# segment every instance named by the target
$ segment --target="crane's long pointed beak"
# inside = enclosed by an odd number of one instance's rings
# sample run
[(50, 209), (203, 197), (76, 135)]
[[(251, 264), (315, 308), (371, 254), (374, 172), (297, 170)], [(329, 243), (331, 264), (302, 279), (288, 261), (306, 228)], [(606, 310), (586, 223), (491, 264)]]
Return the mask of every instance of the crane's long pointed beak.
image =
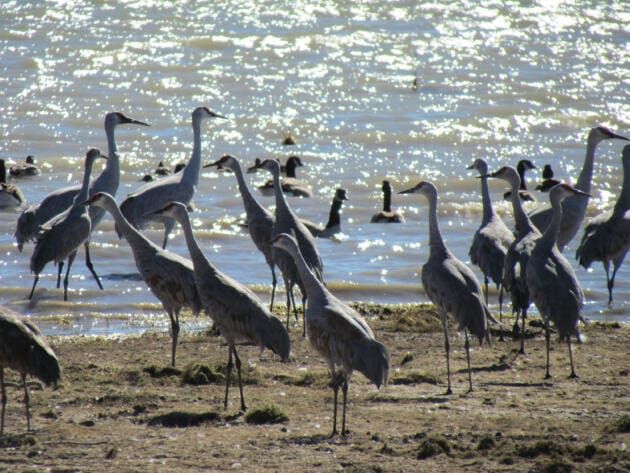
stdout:
[(478, 179), (480, 179), (494, 177), (492, 173), (490, 173), (486, 174), (477, 176)]
[(471, 170), (475, 169), (475, 167), (474, 163), (472, 164), (468, 166), (467, 165), (467, 170)]
[(212, 116), (215, 118), (219, 118), (227, 120), (229, 119), (227, 117), (214, 112), (211, 112)]
[(138, 120), (132, 119), (130, 119), (129, 123), (134, 124), (150, 127), (148, 126), (152, 126), (149, 124)]
[(398, 194), (406, 194), (413, 193), (414, 190), (415, 188), (416, 187), (404, 190), (398, 192)]

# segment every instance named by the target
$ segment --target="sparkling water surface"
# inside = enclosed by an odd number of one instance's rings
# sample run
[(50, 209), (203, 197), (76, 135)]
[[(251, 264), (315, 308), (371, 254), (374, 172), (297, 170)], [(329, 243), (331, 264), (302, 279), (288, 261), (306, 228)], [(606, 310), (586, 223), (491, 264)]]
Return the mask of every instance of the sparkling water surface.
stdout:
[[(426, 301), (419, 279), (420, 268), (428, 256), (427, 205), (421, 196), (393, 196), (393, 205), (405, 214), (405, 224), (369, 224), (381, 205), (381, 180), (390, 179), (395, 191), (431, 179), (440, 189), (439, 218), (449, 248), (464, 261), (482, 214), (479, 181), (465, 168), (479, 156), (488, 160), (491, 169), (528, 157), (540, 168), (550, 162), (559, 178), (575, 181), (583, 162), (588, 129), (601, 124), (630, 137), (629, 81), (630, 49), (630, 11), (624, 2), (567, 1), (561, 2), (440, 2), (250, 1), (222, 2), (132, 1), (115, 2), (3, 2), (0, 6), (0, 134), (0, 157), (20, 161), (32, 153), (42, 168), (41, 176), (16, 181), (31, 204), (58, 188), (81, 181), (84, 154), (89, 147), (107, 148), (103, 127), (104, 114), (114, 110), (151, 124), (150, 128), (122, 125), (116, 131), (122, 174), (117, 200), (141, 186), (140, 178), (162, 161), (169, 167), (189, 159), (192, 148), (191, 111), (202, 104), (230, 119), (202, 124), (203, 160), (208, 163), (229, 152), (248, 166), (256, 157), (285, 159), (295, 153), (306, 163), (297, 173), (314, 191), (312, 199), (290, 198), (290, 205), (304, 218), (325, 224), (335, 187), (346, 187), (349, 197), (342, 214), (343, 234), (339, 241), (317, 240), (330, 289), (344, 300), (401, 303)], [(100, 292), (84, 264), (81, 249), (74, 265), (67, 304), (55, 286), (56, 271), (51, 263), (44, 270), (33, 303), (26, 300), (33, 280), (28, 268), (33, 245), (18, 253), (13, 237), (18, 212), (0, 212), (0, 303), (33, 317), (47, 333), (64, 335), (133, 333), (149, 329), (165, 330), (168, 324), (158, 302), (139, 279), (129, 247), (114, 234), (111, 217), (104, 218), (92, 238), (92, 257), (106, 289)], [(208, 257), (220, 269), (269, 299), (271, 273), (246, 232), (237, 225), (244, 214), (234, 175), (204, 171), (195, 198), (194, 226)], [(630, 270), (625, 266), (618, 272), (614, 308), (608, 308), (604, 272), (599, 262), (588, 272), (573, 261), (581, 231), (566, 250), (586, 293), (587, 318), (630, 321)], [(589, 217), (612, 208), (621, 185), (621, 141), (605, 141), (598, 146)], [(490, 190), (497, 209), (511, 223), (511, 206), (501, 198), (506, 186), (492, 181)], [(188, 256), (180, 230), (169, 243), (169, 249)], [(251, 187), (263, 183), (269, 175), (246, 175)], [(203, 327), (206, 319), (187, 320), (187, 328)], [(288, 132), (296, 138), (297, 146), (281, 145)], [(158, 227), (146, 232), (155, 242), (162, 241)], [(547, 202), (547, 195), (538, 193), (532, 208)], [(275, 201), (254, 191), (261, 202), (271, 207)], [(541, 177), (540, 170), (529, 175), (531, 188)]]

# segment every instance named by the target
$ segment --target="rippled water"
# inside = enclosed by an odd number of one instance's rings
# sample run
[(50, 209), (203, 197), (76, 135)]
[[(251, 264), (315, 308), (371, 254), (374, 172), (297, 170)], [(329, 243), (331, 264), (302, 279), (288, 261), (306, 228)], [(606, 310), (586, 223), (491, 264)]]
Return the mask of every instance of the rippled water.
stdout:
[[(118, 200), (141, 185), (139, 178), (162, 160), (169, 166), (188, 159), (192, 148), (191, 111), (202, 104), (230, 119), (203, 124), (203, 158), (207, 162), (229, 152), (248, 164), (256, 157), (278, 157), (299, 154), (307, 165), (297, 173), (315, 190), (313, 199), (290, 199), (295, 210), (304, 218), (325, 223), (334, 188), (344, 186), (351, 197), (341, 219), (345, 238), (340, 242), (318, 241), (330, 287), (344, 299), (384, 302), (425, 301), (417, 273), (427, 257), (426, 205), (419, 196), (394, 196), (394, 204), (408, 218), (404, 225), (380, 225), (367, 223), (381, 204), (380, 180), (388, 177), (397, 191), (422, 179), (434, 180), (441, 191), (440, 222), (450, 248), (464, 260), (481, 216), (479, 183), (465, 167), (478, 157), (486, 158), (492, 168), (528, 157), (540, 166), (551, 162), (558, 177), (576, 179), (582, 164), (588, 128), (601, 124), (630, 135), (629, 71), (630, 14), (624, 2), (569, 1), (565, 2), (439, 2), (251, 1), (223, 2), (131, 1), (117, 2), (3, 2), (0, 7), (0, 106), (2, 111), (0, 157), (20, 160), (32, 153), (43, 167), (41, 176), (18, 182), (30, 203), (39, 202), (48, 192), (81, 179), (83, 155), (90, 146), (107, 150), (102, 119), (111, 110), (151, 123), (151, 128), (120, 126), (116, 133), (123, 175)], [(27, 267), (32, 245), (19, 254), (12, 239), (17, 212), (0, 213), (0, 302), (41, 320), (50, 334), (115, 333), (167, 326), (158, 304), (142, 283), (127, 276), (136, 272), (128, 246), (116, 238), (110, 217), (105, 218), (93, 238), (93, 258), (106, 290), (98, 291), (79, 254), (72, 277), (70, 303), (62, 303), (62, 291), (54, 289), (55, 268), (47, 266), (33, 304), (26, 300), (32, 280)], [(222, 270), (268, 297), (270, 273), (245, 232), (234, 225), (244, 212), (233, 175), (203, 173), (195, 200), (195, 224), (209, 258)], [(618, 274), (615, 309), (607, 309), (604, 272), (598, 263), (591, 272), (575, 267), (587, 297), (587, 317), (629, 320), (630, 271), (624, 266)], [(621, 142), (604, 142), (598, 147), (590, 215), (612, 206), (620, 185)], [(505, 186), (493, 182), (490, 189), (501, 213), (511, 213), (501, 196)], [(180, 232), (168, 248), (187, 255)], [(281, 146), (288, 132), (296, 136), (297, 146)], [(251, 176), (250, 184), (263, 182), (268, 176)], [(273, 198), (260, 196), (261, 202), (272, 206)], [(159, 242), (162, 234), (156, 230), (149, 236)], [(573, 260), (575, 240), (566, 253)], [(414, 76), (420, 87), (412, 91)]]

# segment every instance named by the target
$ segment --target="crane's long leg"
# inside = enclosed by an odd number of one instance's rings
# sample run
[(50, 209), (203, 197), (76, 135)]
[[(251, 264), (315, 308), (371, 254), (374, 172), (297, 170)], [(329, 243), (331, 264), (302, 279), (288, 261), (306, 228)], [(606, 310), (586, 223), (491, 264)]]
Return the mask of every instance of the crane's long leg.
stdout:
[(7, 400), (6, 387), (4, 383), (4, 368), (0, 365), (0, 381), (1, 397), (0, 401), (1, 403), (0, 426), (0, 438), (3, 434), (4, 428), (5, 415), (5, 411)]
[(305, 315), (306, 307), (306, 302), (307, 298), (304, 294), (302, 297), (303, 322), (303, 337), (306, 337), (306, 319)]
[(295, 298), (293, 290), (294, 289), (294, 285), (292, 283), (290, 292), (291, 302), (292, 306), (295, 320), (298, 321), (299, 321), (299, 316), (297, 312), (297, 306), (295, 302)]
[(521, 354), (525, 354), (524, 344), (525, 340), (525, 325), (527, 308), (524, 308), (523, 311), (521, 319), (522, 319), (522, 325), (520, 341), (520, 346), (519, 353)]
[(469, 348), (470, 349), (468, 333), (467, 329), (464, 330), (465, 334), (465, 345), (467, 360), (468, 369), (469, 385), (469, 391), (467, 392), (472, 392), (473, 390), (472, 379), (471, 371), (470, 354)]
[(486, 307), (487, 306), (489, 305), (489, 301), (488, 288), (489, 282), (488, 278), (484, 273), (484, 287), (485, 291), (484, 291)]
[(568, 337), (567, 335), (567, 339), (569, 354), (571, 369), (571, 373), (569, 377), (570, 378), (578, 378), (577, 374), (575, 372), (574, 367), (574, 363), (572, 353), (571, 338), (570, 334)]
[(166, 249), (167, 244), (169, 235), (174, 227), (175, 223), (176, 222), (172, 219), (165, 219), (164, 222), (164, 236), (162, 246), (163, 249)]
[(343, 436), (347, 435), (346, 424), (346, 414), (347, 402), (348, 382), (346, 377), (344, 374), (344, 378), (342, 387), (343, 401), (342, 420), (342, 424), (341, 435)]
[(287, 304), (287, 310), (286, 325), (287, 333), (289, 330), (289, 325), (291, 309), (291, 289), (290, 291), (289, 286), (285, 281), (285, 285)]
[(613, 264), (613, 269), (612, 276), (610, 280), (608, 290), (609, 288), (609, 306), (612, 306), (613, 298), (614, 281), (615, 281), (616, 274), (623, 261), (623, 258), (620, 262), (614, 261)]
[(445, 346), (447, 369), (447, 389), (446, 394), (448, 395), (452, 394), (451, 384), (450, 361), (450, 347), (447, 329), (447, 315), (444, 311), (439, 315), (441, 315), (444, 333), (445, 339)]
[(231, 380), (231, 374), (233, 365), (232, 354), (232, 346), (230, 343), (228, 346), (229, 357), (226, 369), (226, 383), (224, 403), (224, 409), (227, 409), (228, 401), (228, 397), (229, 387)]
[(331, 386), (333, 390), (333, 428), (331, 434), (331, 438), (338, 434), (337, 427), (337, 412), (338, 396), (338, 392), (340, 385), (337, 374), (333, 369), (332, 374), (332, 379)]
[(607, 259), (602, 262), (602, 263), (604, 267), (606, 276), (607, 283), (607, 287), (609, 294), (609, 302), (608, 300), (609, 307), (612, 303), (612, 288), (611, 279), (609, 273), (609, 269), (610, 261)]
[(57, 283), (56, 287), (58, 290), (61, 286), (61, 277), (63, 269), (64, 263), (65, 262), (61, 261), (58, 264), (58, 268)]
[(234, 345), (232, 348), (235, 359), (236, 369), (237, 367), (237, 372), (239, 387), (241, 403), (241, 412), (245, 412), (247, 408), (245, 404), (244, 397), (242, 381), (241, 366), (241, 361)]
[(274, 266), (270, 264), (270, 267), (272, 275), (272, 289), (270, 307), (270, 311), (272, 312), (273, 310), (275, 295), (277, 283), (277, 278), (275, 272)]
[(547, 322), (545, 322), (545, 329), (546, 351), (546, 372), (545, 379), (549, 379), (552, 377), (550, 373), (550, 363), (549, 359), (550, 351), (550, 335), (549, 328)]
[(170, 319), (171, 325), (172, 349), (171, 366), (175, 368), (176, 360), (176, 352), (180, 328), (179, 321), (179, 311), (175, 311), (169, 310), (168, 315)]
[(21, 375), (22, 378), (22, 382), (24, 389), (25, 396), (24, 399), (26, 413), (27, 423), (27, 430), (29, 431), (31, 430), (31, 426), (30, 403), (30, 395), (27, 382), (26, 381), (26, 376), (23, 372)]
[(97, 283), (98, 287), (103, 291), (103, 287), (100, 281), (99, 277), (95, 271), (94, 268), (93, 264), (91, 260), (89, 248), (89, 240), (84, 244), (86, 260), (86, 265), (90, 271)]
[(31, 300), (33, 296), (34, 292), (34, 291), (39, 280), (39, 274), (36, 274), (34, 278), (34, 280), (31, 291), (29, 296), (29, 300)]
[(69, 276), (70, 270), (77, 253), (76, 249), (74, 252), (69, 255), (68, 259), (68, 263), (66, 273), (64, 280), (64, 301), (67, 301), (67, 290), (69, 282)]
[(502, 325), (502, 311), (504, 296), (504, 291), (503, 284), (500, 284), (499, 289), (499, 312), (500, 322)]

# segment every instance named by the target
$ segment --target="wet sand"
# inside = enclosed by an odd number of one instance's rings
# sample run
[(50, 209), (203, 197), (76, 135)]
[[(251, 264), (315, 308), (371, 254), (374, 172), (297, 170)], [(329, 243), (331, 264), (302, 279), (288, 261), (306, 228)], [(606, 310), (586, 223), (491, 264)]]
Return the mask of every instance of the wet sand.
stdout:
[[(170, 339), (166, 333), (114, 339), (74, 337), (52, 340), (63, 368), (63, 380), (58, 390), (32, 388), (33, 432), (26, 433), (21, 390), (10, 386), (5, 436), (0, 439), (0, 471), (106, 472), (111, 471), (288, 471), (411, 472), (494, 471), (509, 472), (630, 471), (630, 326), (594, 322), (583, 328), (585, 343), (573, 347), (579, 379), (569, 379), (567, 346), (552, 338), (552, 380), (544, 380), (544, 339), (540, 327), (530, 326), (525, 355), (517, 355), (518, 343), (510, 339), (479, 348), (475, 343), (472, 357), (474, 392), (466, 394), (468, 388), (463, 336), (451, 330), (453, 395), (447, 397), (443, 334), (433, 311), (427, 306), (361, 306), (374, 314), (368, 319), (376, 335), (391, 351), (390, 386), (379, 391), (356, 372), (350, 385), (348, 409), (349, 436), (331, 438), (332, 397), (325, 363), (301, 336), (301, 327), (292, 326), (293, 362), (282, 363), (268, 351), (260, 356), (256, 347), (242, 346), (238, 348), (246, 370), (245, 396), (249, 413), (266, 408), (267, 417), (282, 422), (258, 425), (239, 412), (238, 387), (231, 387), (228, 410), (223, 409), (224, 384), (221, 371), (227, 360), (227, 348), (221, 338), (208, 334), (182, 334), (176, 370), (168, 369)], [(19, 377), (11, 371), (7, 379), (17, 382)]]

